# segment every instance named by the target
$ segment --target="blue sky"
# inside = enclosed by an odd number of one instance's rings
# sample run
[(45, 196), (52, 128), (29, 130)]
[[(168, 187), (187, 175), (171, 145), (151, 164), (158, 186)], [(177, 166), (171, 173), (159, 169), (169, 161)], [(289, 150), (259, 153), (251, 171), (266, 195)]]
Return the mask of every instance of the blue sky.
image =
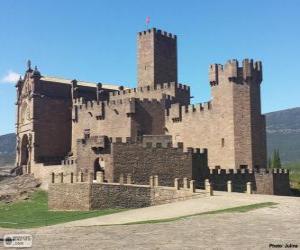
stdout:
[(206, 101), (210, 98), (210, 90), (208, 82), (208, 66), (212, 63), (223, 63), (232, 58), (240, 59), (251, 58), (263, 61), (264, 71), (264, 80), (262, 86), (262, 111), (268, 112), (300, 106), (300, 83), (298, 75), (300, 71), (300, 0), (262, 0), (240, 1), (160, 0), (143, 1), (126, 0), (76, 1), (0, 0), (0, 33), (0, 135), (15, 131), (15, 88), (12, 82), (18, 74), (24, 74), (27, 59), (31, 59), (33, 65), (37, 65), (42, 74), (89, 81), (115, 83), (133, 87), (136, 83), (136, 32), (146, 29), (145, 18), (150, 15), (150, 27), (156, 27), (178, 35), (178, 51), (179, 81), (191, 85), (195, 103)]

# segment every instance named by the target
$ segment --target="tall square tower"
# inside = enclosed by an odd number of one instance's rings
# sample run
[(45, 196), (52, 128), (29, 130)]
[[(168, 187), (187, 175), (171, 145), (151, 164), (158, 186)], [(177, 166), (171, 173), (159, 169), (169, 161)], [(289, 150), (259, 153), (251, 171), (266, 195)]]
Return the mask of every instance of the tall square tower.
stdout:
[(137, 59), (138, 63), (137, 65), (138, 71), (138, 87), (149, 86), (147, 85), (154, 86), (158, 84), (169, 82), (177, 82), (177, 39), (176, 35), (152, 28), (146, 31), (140, 32), (139, 31), (137, 39), (138, 43)]

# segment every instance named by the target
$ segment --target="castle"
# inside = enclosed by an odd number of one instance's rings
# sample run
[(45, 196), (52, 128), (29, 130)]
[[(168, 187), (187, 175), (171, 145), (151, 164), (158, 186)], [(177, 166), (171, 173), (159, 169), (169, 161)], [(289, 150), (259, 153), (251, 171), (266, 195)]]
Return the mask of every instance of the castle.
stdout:
[(265, 117), (261, 114), (260, 87), (262, 80), (262, 62), (245, 59), (241, 64), (236, 60), (229, 60), (225, 65), (215, 64), (209, 66), (209, 82), (211, 87), (212, 99), (207, 103), (191, 104), (190, 86), (178, 83), (177, 62), (177, 36), (154, 28), (137, 33), (137, 88), (101, 83), (92, 83), (76, 80), (70, 80), (42, 75), (37, 68), (32, 69), (30, 63), (23, 78), (19, 80), (16, 86), (17, 92), (17, 146), (16, 167), (22, 173), (31, 173), (47, 182), (50, 173), (82, 173), (86, 176), (91, 173), (103, 172), (106, 182), (114, 182), (119, 179), (120, 174), (130, 173), (134, 182), (142, 184), (149, 180), (149, 176), (157, 174), (165, 185), (173, 184), (173, 179), (186, 177), (200, 182), (210, 174), (227, 170), (250, 172), (266, 168), (266, 144)]

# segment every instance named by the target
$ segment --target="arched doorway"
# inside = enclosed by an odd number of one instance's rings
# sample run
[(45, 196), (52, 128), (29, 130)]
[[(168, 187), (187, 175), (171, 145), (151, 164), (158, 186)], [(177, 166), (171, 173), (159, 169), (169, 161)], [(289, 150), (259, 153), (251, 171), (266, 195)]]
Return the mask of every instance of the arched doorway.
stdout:
[(102, 171), (104, 176), (104, 166), (101, 165), (103, 165), (103, 161), (102, 159), (98, 157), (98, 158), (95, 159), (94, 164), (94, 181), (96, 178), (96, 174), (98, 171)]
[(28, 136), (25, 134), (22, 138), (21, 145), (21, 149), (20, 153), (21, 151), (20, 164), (22, 166), (28, 166), (29, 160), (29, 143)]

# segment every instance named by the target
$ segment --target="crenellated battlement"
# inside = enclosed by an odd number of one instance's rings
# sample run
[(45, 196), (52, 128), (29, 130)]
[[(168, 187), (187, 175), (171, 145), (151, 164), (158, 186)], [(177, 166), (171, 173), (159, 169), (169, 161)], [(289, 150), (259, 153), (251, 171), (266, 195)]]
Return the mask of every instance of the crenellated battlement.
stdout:
[(154, 98), (151, 99), (147, 98), (140, 99), (134, 98), (125, 98), (127, 99), (123, 99), (109, 100), (111, 101), (107, 102), (107, 106), (114, 106), (125, 105), (135, 103), (146, 103), (157, 104), (161, 103), (160, 100), (158, 100)]
[(79, 117), (83, 115), (87, 114), (91, 115), (88, 117), (94, 117), (98, 120), (102, 120), (106, 119), (107, 115), (109, 115), (113, 113), (118, 115), (121, 114), (126, 114), (128, 118), (132, 114), (136, 113), (137, 105), (141, 105), (145, 107), (163, 108), (166, 100), (169, 103), (171, 103), (174, 97), (166, 95), (165, 94), (164, 99), (159, 100), (154, 98), (150, 99), (146, 98), (141, 99), (135, 98), (130, 98), (118, 99), (107, 101), (96, 101), (86, 100), (82, 98), (74, 100), (72, 111), (72, 120), (77, 123), (78, 119), (84, 119)]
[(286, 169), (266, 169), (262, 168), (260, 169), (210, 169), (209, 176), (208, 174), (209, 181), (213, 183), (214, 189), (222, 191), (233, 192), (245, 192), (249, 193), (249, 184), (253, 188), (253, 192), (259, 194), (290, 195), (289, 184), (289, 171)]
[(178, 103), (172, 104), (171, 107), (172, 108), (166, 109), (165, 114), (167, 118), (172, 119), (173, 122), (181, 122), (184, 117), (189, 115), (198, 114), (203, 114), (203, 112), (209, 112), (212, 108), (212, 103), (210, 102), (206, 102), (202, 103), (186, 105), (181, 105)]
[(219, 175), (226, 174), (224, 175), (231, 174), (255, 174), (253, 173), (260, 174), (289, 174), (289, 170), (287, 169), (263, 169), (265, 168), (257, 169), (237, 169), (231, 168), (233, 169), (210, 169), (210, 174), (213, 175)]
[(72, 166), (77, 164), (77, 160), (74, 158), (73, 158), (69, 157), (71, 158), (67, 157), (65, 159), (61, 161), (61, 165), (70, 166)]
[[(117, 99), (108, 101), (97, 101), (85, 100), (82, 98), (78, 99), (75, 99), (74, 106), (76, 106), (81, 110), (96, 110), (97, 108), (104, 107), (112, 107), (126, 105), (131, 105), (137, 103), (159, 104), (161, 104), (161, 100), (159, 100), (154, 98), (148, 99), (150, 98), (145, 98), (141, 99), (133, 98)], [(172, 97), (170, 96), (166, 96), (166, 99), (170, 99), (171, 101)]]
[(102, 104), (103, 103), (108, 103), (108, 101), (104, 101), (90, 100), (83, 98), (85, 97), (82, 97), (78, 98), (74, 98), (73, 101), (73, 106), (75, 105), (80, 106), (80, 105), (89, 107)]
[(138, 33), (138, 36), (141, 37), (151, 35), (158, 35), (170, 38), (176, 40), (177, 38), (177, 36), (171, 33), (169, 33), (165, 31), (159, 30), (161, 29), (151, 28), (153, 29), (149, 29)]
[(183, 106), (181, 106), (182, 111), (183, 115), (185, 113), (191, 113), (198, 112), (196, 111), (202, 112), (206, 110), (210, 110), (212, 107), (212, 106), (211, 102), (206, 102), (202, 103), (194, 104)]
[(109, 93), (110, 100), (112, 100), (122, 98), (134, 97), (139, 98), (144, 95), (150, 95), (151, 97), (151, 94), (155, 95), (158, 93), (165, 94), (169, 93), (169, 95), (175, 95), (177, 91), (178, 92), (185, 92), (189, 95), (190, 87), (187, 85), (181, 84), (173, 82), (169, 82), (169, 83), (158, 84), (153, 86), (149, 86), (151, 85), (141, 87), (123, 90), (115, 91)]
[(240, 84), (253, 82), (254, 83), (261, 83), (262, 79), (262, 65), (261, 61), (253, 61), (253, 59), (244, 59), (241, 66), (239, 66), (239, 62), (235, 59), (231, 59), (233, 60), (228, 60), (224, 66), (220, 64), (214, 64), (210, 65), (209, 70), (209, 81), (211, 86), (215, 86), (222, 82), (234, 82)]
[(151, 85), (141, 87), (123, 90), (115, 91), (109, 93), (109, 96), (125, 95), (130, 93), (141, 92), (153, 91), (167, 89), (173, 89), (186, 90), (190, 90), (190, 87), (187, 85), (173, 82), (170, 82), (166, 83), (158, 84), (154, 86), (149, 86)]
[(186, 153), (197, 154), (207, 154), (207, 149), (205, 148), (199, 148), (185, 147), (184, 148), (183, 143), (180, 142), (175, 145), (171, 143), (153, 142), (148, 141), (144, 143), (140, 141), (138, 141), (130, 137), (110, 137), (109, 139), (112, 144), (124, 145), (133, 144), (134, 144), (139, 147), (146, 148), (150, 148), (154, 149), (159, 148), (176, 150), (180, 152)]

